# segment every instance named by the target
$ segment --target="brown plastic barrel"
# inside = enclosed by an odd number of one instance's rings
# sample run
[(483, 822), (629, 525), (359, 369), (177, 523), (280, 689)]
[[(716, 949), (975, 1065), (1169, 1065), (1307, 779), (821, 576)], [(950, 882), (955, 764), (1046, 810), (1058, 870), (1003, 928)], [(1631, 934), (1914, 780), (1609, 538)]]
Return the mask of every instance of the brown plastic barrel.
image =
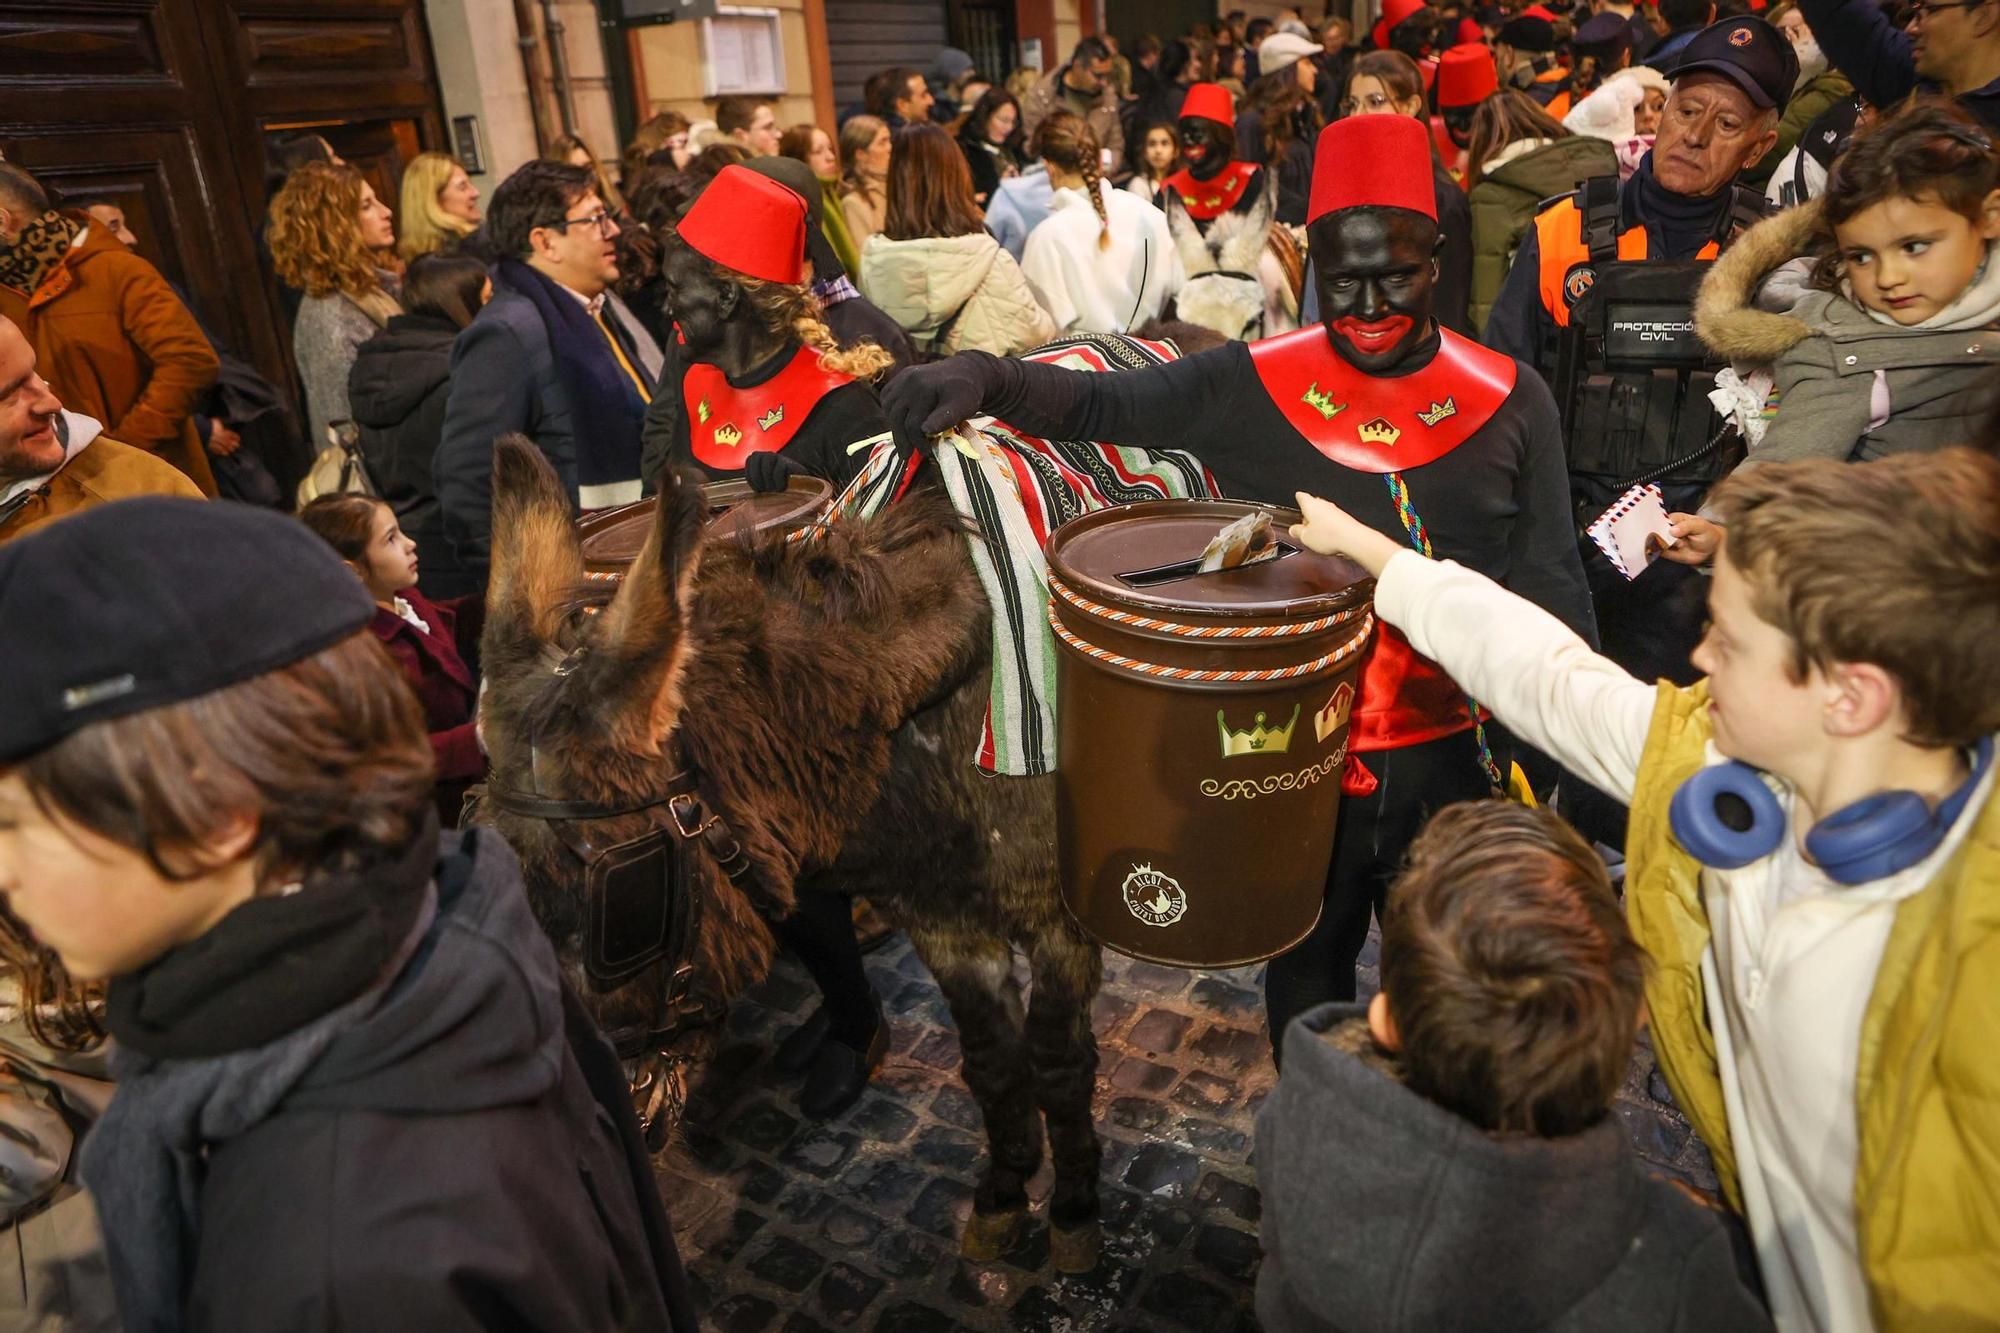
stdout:
[(1373, 628), (1371, 579), (1352, 562), (1302, 551), (1268, 562), (1136, 588), (1119, 575), (1196, 557), (1220, 528), (1247, 512), (1266, 507), (1279, 534), (1299, 519), (1295, 511), (1231, 501), (1158, 501), (1109, 508), (1074, 519), (1053, 532), (1047, 547), (1058, 661), (1058, 840), (1064, 902), (1080, 926), (1098, 942), (1132, 957), (1181, 967), (1234, 967), (1275, 956), (1303, 939), (1318, 919), (1330, 860), (1359, 662)]
[[(707, 529), (707, 540), (796, 529), (822, 514), (831, 502), (833, 488), (826, 480), (814, 476), (794, 475), (784, 491), (757, 493), (744, 481), (735, 479), (706, 483), (704, 491), (711, 517)], [(654, 525), (657, 501), (648, 499), (587, 515), (579, 521), (579, 539), (587, 575), (593, 580), (615, 583), (637, 557)]]

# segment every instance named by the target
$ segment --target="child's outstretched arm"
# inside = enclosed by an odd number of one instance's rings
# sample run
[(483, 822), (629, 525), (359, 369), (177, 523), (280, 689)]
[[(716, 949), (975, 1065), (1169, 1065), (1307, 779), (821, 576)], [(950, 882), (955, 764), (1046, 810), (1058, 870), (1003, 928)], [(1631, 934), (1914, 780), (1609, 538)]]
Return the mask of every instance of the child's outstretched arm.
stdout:
[(1328, 501), (1300, 493), (1296, 497), (1307, 522), (1291, 528), (1292, 539), (1318, 553), (1347, 555), (1376, 577), (1375, 610), (1515, 732), (1609, 794), (1628, 802), (1655, 704), (1656, 690), (1592, 651), (1582, 639), (1547, 612), (1454, 562), (1436, 562), (1359, 522)]

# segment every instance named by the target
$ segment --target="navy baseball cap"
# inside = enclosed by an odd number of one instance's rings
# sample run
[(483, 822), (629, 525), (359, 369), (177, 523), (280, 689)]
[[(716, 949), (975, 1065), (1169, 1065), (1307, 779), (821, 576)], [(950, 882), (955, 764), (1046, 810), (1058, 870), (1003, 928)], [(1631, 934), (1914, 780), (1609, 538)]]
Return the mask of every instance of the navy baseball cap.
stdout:
[(1675, 83), (1693, 73), (1712, 73), (1731, 79), (1762, 109), (1783, 108), (1797, 82), (1799, 63), (1789, 41), (1768, 23), (1756, 17), (1740, 17), (1722, 21), (1702, 30), (1687, 45), (1668, 76)]

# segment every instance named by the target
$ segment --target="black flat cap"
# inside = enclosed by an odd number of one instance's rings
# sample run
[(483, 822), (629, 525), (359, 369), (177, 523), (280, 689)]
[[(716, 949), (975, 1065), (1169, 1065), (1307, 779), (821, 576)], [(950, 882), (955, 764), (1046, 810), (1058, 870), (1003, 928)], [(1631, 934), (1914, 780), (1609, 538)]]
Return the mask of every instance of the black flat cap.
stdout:
[(1553, 52), (1555, 43), (1553, 26), (1548, 20), (1529, 15), (1520, 15), (1510, 20), (1496, 32), (1495, 41), (1521, 51), (1539, 54)]
[(1762, 109), (1783, 108), (1798, 78), (1798, 61), (1789, 41), (1769, 24), (1756, 17), (1740, 17), (1722, 21), (1702, 30), (1686, 46), (1668, 76), (1675, 83), (1694, 73), (1713, 73), (1732, 80)]
[(12, 762), (48, 747), (89, 723), (185, 701), (288, 665), (340, 641), (368, 624), (376, 609), (359, 578), (319, 537), (293, 518), (231, 502), (147, 497), (100, 504), (0, 547), (0, 754), (0, 763)]

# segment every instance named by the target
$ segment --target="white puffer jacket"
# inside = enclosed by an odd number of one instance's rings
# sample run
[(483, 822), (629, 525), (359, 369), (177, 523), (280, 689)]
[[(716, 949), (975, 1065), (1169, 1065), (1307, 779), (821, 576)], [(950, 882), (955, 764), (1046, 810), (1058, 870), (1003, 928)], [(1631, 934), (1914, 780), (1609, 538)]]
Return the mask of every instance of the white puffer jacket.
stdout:
[(1034, 294), (1016, 261), (987, 233), (965, 236), (894, 241), (881, 234), (869, 237), (863, 247), (859, 280), (863, 293), (908, 332), (921, 353), (941, 355), (969, 348), (1007, 356), (1038, 346), (1054, 336), (1055, 325)]

